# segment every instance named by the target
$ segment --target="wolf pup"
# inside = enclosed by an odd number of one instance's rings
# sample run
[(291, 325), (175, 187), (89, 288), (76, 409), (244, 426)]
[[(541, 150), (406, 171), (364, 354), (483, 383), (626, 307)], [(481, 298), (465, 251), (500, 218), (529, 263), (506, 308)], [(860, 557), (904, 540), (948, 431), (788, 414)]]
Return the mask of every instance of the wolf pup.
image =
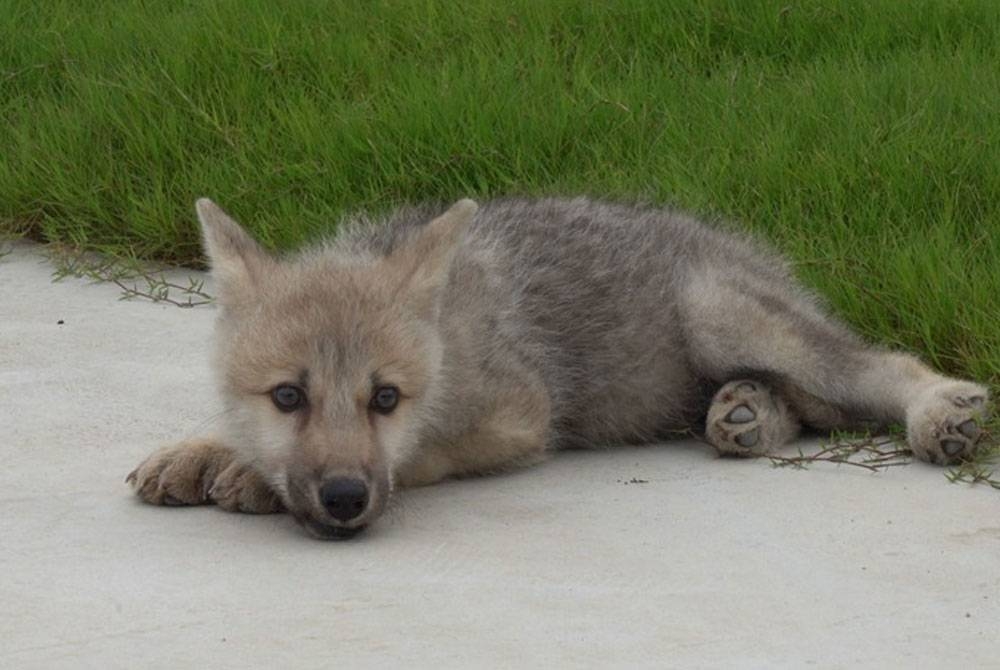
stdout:
[(316, 538), (348, 538), (377, 519), (397, 489), (536, 463), (556, 448), (651, 441), (671, 430), (697, 427), (722, 455), (762, 455), (794, 439), (803, 425), (822, 430), (904, 422), (913, 453), (938, 465), (954, 462), (974, 453), (989, 402), (985, 386), (941, 376), (911, 356), (870, 346), (819, 307), (814, 297), (797, 284), (783, 261), (754, 241), (716, 229), (677, 212), (579, 199), (501, 199), (482, 205), (463, 199), (448, 209), (404, 209), (381, 221), (358, 219), (344, 224), (340, 236), (287, 258), (270, 255), (216, 205), (205, 198), (196, 203), (220, 305), (215, 348), (226, 428), (219, 437), (189, 440), (150, 455), (128, 478), (139, 498), (154, 504), (189, 505), (214, 502), (225, 509), (256, 513), (288, 511)]

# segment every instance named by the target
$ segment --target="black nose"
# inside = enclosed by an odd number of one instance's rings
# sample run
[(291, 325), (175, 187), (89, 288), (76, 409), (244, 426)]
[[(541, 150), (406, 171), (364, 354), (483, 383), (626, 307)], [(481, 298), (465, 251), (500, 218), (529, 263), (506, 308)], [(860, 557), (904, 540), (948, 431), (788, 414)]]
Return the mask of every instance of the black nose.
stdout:
[(321, 501), (331, 516), (340, 521), (345, 522), (356, 518), (362, 514), (367, 506), (368, 500), (368, 488), (363, 480), (349, 478), (335, 478), (324, 483), (320, 489), (319, 493)]

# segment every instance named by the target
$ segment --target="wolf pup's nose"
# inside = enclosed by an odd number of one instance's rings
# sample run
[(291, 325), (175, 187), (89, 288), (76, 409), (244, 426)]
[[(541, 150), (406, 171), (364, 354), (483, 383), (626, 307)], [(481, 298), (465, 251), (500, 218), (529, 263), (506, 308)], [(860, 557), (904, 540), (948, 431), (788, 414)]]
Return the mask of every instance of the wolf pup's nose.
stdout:
[(363, 480), (348, 478), (335, 478), (324, 483), (320, 489), (319, 493), (321, 501), (331, 516), (342, 522), (347, 522), (361, 515), (367, 507), (368, 499), (368, 488)]

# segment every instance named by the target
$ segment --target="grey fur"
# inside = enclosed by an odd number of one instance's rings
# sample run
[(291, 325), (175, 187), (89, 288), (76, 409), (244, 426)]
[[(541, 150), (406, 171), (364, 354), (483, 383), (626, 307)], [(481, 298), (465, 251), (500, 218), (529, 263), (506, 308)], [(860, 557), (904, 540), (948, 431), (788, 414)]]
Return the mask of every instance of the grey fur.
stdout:
[[(812, 296), (792, 283), (784, 261), (746, 237), (709, 227), (679, 212), (578, 199), (502, 199), (482, 205), (456, 257), (442, 311), (442, 331), (478, 328), (477, 336), (469, 341), (478, 351), (462, 352), (465, 358), (493, 360), (491, 384), (505, 384), (506, 364), (515, 359), (542, 376), (552, 402), (552, 444), (583, 446), (649, 441), (670, 430), (692, 426), (705, 411), (710, 394), (722, 383), (750, 367), (746, 361), (703, 361), (698, 336), (686, 315), (698, 307), (685, 292), (693, 276), (716, 270), (732, 288), (751, 297), (761, 311), (786, 318), (828, 352), (829, 369), (862, 365), (861, 340), (821, 313)], [(383, 254), (430, 217), (426, 210), (410, 210), (360, 230), (353, 228), (335, 247), (349, 254), (363, 249)], [(718, 337), (741, 341), (750, 334), (739, 332), (738, 324), (718, 323)], [(469, 388), (459, 382), (450, 393), (468, 398)], [(756, 374), (781, 374), (767, 364), (757, 366)]]

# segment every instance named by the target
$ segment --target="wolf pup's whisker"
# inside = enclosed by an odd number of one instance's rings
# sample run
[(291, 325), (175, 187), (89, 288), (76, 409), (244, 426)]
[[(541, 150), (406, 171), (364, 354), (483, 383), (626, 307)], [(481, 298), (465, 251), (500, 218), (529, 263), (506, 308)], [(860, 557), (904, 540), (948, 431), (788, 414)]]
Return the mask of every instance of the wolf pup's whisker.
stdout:
[(196, 206), (219, 300), (215, 353), (225, 430), (220, 437), (185, 441), (152, 454), (127, 479), (139, 497), (154, 504), (216, 503), (226, 509), (260, 513), (288, 510), (310, 534), (323, 539), (346, 539), (379, 519), (400, 487), (428, 485), (448, 477), (490, 473), (534, 463), (558, 447), (649, 441), (671, 431), (697, 431), (723, 455), (761, 456), (796, 438), (802, 425), (825, 431), (905, 423), (910, 450), (924, 460), (944, 465), (973, 455), (990, 405), (985, 386), (942, 376), (911, 356), (869, 345), (821, 308), (816, 299), (795, 281), (783, 260), (757, 241), (704, 224), (680, 212), (589, 199), (459, 201), (451, 207), (403, 208), (379, 223), (362, 218), (344, 224), (338, 237), (284, 258), (269, 254), (212, 201), (201, 199)]

